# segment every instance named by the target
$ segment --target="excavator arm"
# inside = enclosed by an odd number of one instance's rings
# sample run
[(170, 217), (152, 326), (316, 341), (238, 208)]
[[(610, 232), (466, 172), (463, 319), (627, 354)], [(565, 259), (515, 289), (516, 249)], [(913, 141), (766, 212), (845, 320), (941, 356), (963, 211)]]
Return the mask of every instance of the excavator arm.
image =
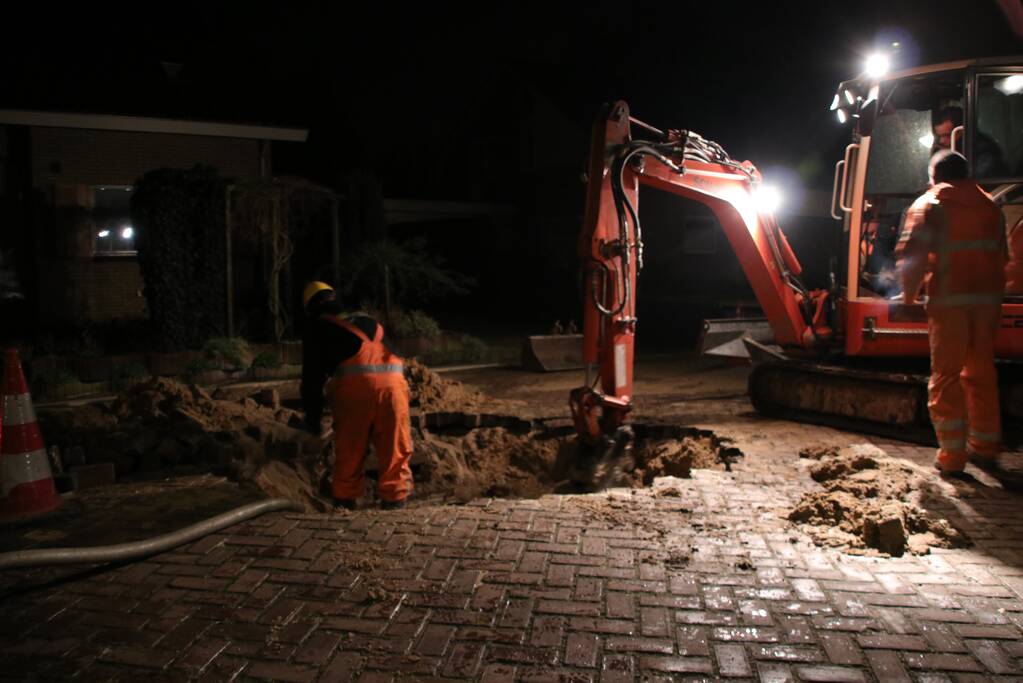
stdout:
[[(662, 132), (631, 117), (626, 103), (620, 101), (607, 106), (595, 125), (591, 143), (585, 216), (578, 244), (584, 279), (583, 358), (586, 369), (585, 385), (571, 392), (570, 405), (575, 425), (584, 443), (594, 446), (618, 439), (632, 404), (634, 339), (636, 331), (636, 281), (643, 264), (643, 244), (638, 209), (638, 189), (643, 184), (700, 202), (712, 209), (730, 243), (773, 330), (776, 343), (788, 348), (809, 349), (824, 343), (832, 335), (825, 322), (826, 291), (807, 291), (798, 278), (802, 269), (772, 214), (758, 210), (757, 194), (762, 177), (751, 162), (736, 162), (717, 144), (684, 129)], [(633, 127), (643, 132), (643, 138), (633, 137)]]

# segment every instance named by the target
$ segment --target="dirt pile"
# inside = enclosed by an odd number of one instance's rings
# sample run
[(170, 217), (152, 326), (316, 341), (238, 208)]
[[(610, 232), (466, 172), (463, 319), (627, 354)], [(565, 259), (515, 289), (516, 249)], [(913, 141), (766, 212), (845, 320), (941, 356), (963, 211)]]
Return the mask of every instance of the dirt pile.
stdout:
[(303, 448), (310, 438), (300, 429), (302, 422), (297, 413), (286, 408), (259, 405), (251, 396), (230, 400), (220, 399), (200, 387), (165, 378), (154, 378), (130, 388), (109, 405), (94, 404), (40, 414), (40, 425), (49, 444), (58, 446), (67, 465), (104, 462), (113, 462), (119, 477), (183, 466), (205, 467), (240, 481), (254, 484), (270, 495), (282, 495), (303, 502), (309, 510), (325, 509), (325, 505), (314, 494), (321, 469), (318, 454), (306, 455)]
[(467, 389), (461, 383), (445, 379), (415, 359), (410, 359), (405, 362), (405, 375), (410, 391), (410, 405), (424, 412), (464, 410), (480, 406), (487, 399), (482, 393)]
[(842, 449), (831, 449), (819, 455), (819, 461), (810, 470), (811, 477), (826, 489), (805, 494), (789, 515), (789, 520), (802, 524), (809, 535), (820, 545), (845, 548), (855, 551), (875, 551), (899, 557), (908, 551), (914, 554), (926, 554), (931, 547), (960, 547), (968, 543), (967, 539), (945, 520), (932, 517), (918, 506), (922, 479), (914, 469), (889, 457), (880, 449), (865, 444)]

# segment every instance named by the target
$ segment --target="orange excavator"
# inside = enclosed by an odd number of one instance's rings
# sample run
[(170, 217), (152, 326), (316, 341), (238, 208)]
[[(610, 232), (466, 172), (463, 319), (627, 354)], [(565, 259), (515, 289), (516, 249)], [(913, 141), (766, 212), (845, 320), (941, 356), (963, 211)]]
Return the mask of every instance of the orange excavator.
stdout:
[[(591, 142), (585, 217), (578, 243), (584, 278), (583, 355), (586, 383), (571, 393), (570, 407), (581, 442), (597, 451), (611, 452), (629, 443), (628, 415), (632, 406), (637, 278), (644, 264), (638, 188), (642, 185), (695, 200), (710, 208), (737, 256), (769, 325), (769, 341), (749, 333), (738, 346), (755, 362), (748, 385), (752, 404), (761, 414), (929, 443), (934, 439), (927, 412), (927, 323), (923, 304), (904, 304), (895, 272), (894, 251), (905, 210), (927, 186), (927, 163), (946, 132), (947, 145), (966, 154), (978, 179), (1003, 208), (1010, 244), (1021, 245), (1023, 230), (1023, 58), (947, 62), (887, 75), (875, 60), (863, 74), (840, 84), (831, 107), (842, 124), (852, 124), (851, 140), (835, 167), (831, 213), (841, 223), (843, 238), (825, 288), (808, 289), (801, 280), (802, 268), (771, 210), (772, 193), (752, 163), (733, 160), (720, 145), (685, 129), (661, 131), (632, 117), (625, 102), (607, 105), (595, 125)], [(1011, 290), (1005, 294), (997, 347), (1006, 431), (1010, 433), (1023, 422), (1023, 291)], [(1023, 254), (1015, 253), (1010, 267), (1019, 268)]]

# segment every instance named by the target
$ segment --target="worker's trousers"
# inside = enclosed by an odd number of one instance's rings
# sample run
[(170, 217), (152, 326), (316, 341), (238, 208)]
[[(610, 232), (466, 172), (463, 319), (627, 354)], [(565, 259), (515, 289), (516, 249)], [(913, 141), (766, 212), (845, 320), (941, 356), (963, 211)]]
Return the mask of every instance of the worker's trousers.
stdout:
[(939, 444), (938, 463), (942, 471), (955, 472), (962, 471), (970, 455), (980, 458), (994, 458), (1001, 451), (1001, 430), (996, 369), (994, 365), (994, 341), (1000, 319), (1000, 306), (976, 305), (972, 306), (928, 306), (931, 370), (928, 406)]
[(412, 475), (409, 463), (412, 451), (408, 389), (403, 378), (399, 383), (370, 387), (341, 385), (334, 388), (333, 412), (335, 436), (335, 461), (332, 482), (332, 493), (335, 498), (353, 500), (361, 498), (363, 493), (365, 457), (370, 438), (372, 438), (378, 461), (378, 495), (383, 501), (404, 501), (412, 491)]

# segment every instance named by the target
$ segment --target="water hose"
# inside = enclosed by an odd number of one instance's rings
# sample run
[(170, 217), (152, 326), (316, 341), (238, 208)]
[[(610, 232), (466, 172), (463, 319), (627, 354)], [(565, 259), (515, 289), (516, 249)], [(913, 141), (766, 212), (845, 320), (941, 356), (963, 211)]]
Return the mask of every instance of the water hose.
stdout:
[(75, 564), (91, 564), (132, 561), (158, 554), (198, 539), (222, 529), (270, 512), (279, 511), (304, 511), (302, 505), (289, 499), (275, 498), (242, 506), (173, 532), (145, 540), (104, 546), (88, 547), (71, 547), (23, 550), (4, 553), (0, 553), (0, 570), (40, 566)]

